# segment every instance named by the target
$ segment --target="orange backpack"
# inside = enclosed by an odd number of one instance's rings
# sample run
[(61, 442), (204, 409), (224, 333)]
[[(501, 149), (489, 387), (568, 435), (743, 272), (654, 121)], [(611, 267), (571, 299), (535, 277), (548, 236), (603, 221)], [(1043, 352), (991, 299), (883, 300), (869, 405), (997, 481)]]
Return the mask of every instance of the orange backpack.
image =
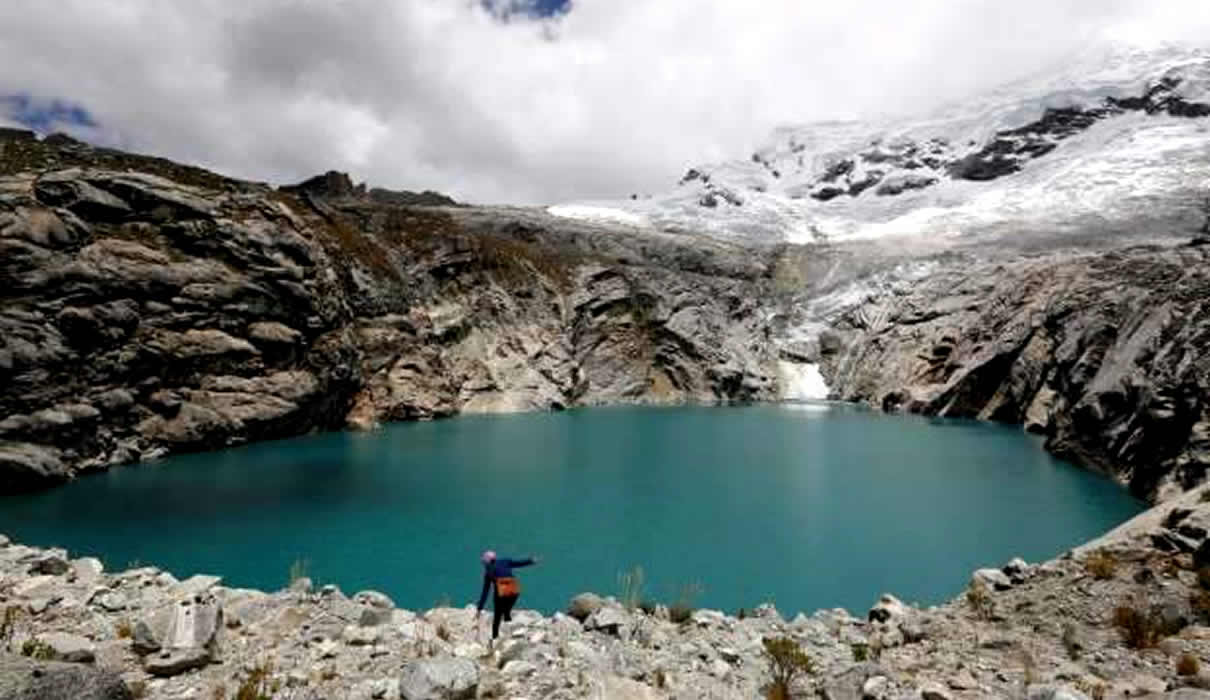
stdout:
[(498, 596), (505, 597), (518, 596), (520, 593), (520, 585), (518, 579), (511, 577), (502, 577), (496, 579), (496, 591)]

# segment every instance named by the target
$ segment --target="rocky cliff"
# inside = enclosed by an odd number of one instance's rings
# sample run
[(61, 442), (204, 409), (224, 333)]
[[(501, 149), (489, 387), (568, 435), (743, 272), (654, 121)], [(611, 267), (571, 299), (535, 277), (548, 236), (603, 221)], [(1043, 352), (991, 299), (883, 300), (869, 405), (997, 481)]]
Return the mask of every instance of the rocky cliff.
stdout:
[(773, 252), (705, 240), (555, 219), (539, 210), (459, 207), (433, 193), (415, 195), (354, 187), (343, 175), (330, 174), (281, 190), (159, 160), (89, 146), (68, 138), (9, 131), (0, 136), (0, 418), (0, 492), (38, 486), (82, 472), (180, 451), (207, 449), (312, 431), (477, 411), (552, 409), (606, 402), (732, 401), (773, 398), (777, 390), (768, 316), (761, 309)]
[(1210, 462), (1210, 339), (1210, 264), (1210, 251), (1199, 244), (1170, 247), (1135, 247), (1104, 253), (938, 264), (917, 280), (869, 296), (830, 314), (818, 351), (835, 395), (886, 409), (1008, 422), (1045, 435), (1048, 449), (1120, 478), (1139, 496), (1171, 495), (1203, 481)]

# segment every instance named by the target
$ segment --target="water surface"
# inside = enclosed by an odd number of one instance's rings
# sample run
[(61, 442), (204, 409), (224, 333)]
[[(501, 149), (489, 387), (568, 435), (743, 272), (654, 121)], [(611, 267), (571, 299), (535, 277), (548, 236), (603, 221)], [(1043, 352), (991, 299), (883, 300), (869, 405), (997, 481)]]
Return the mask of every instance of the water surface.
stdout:
[(885, 590), (921, 604), (938, 603), (961, 591), (971, 570), (1021, 556), (1033, 562), (1055, 556), (1139, 512), (1143, 506), (1110, 481), (1054, 459), (1019, 429), (972, 422), (889, 416), (842, 406), (754, 406), (738, 408), (607, 408), (544, 414), (472, 417), (394, 426), (370, 434), (334, 433), (187, 456), (87, 477), (60, 489), (0, 500), (0, 530), (22, 542), (100, 556), (112, 570), (137, 562), (159, 565), (182, 577), (199, 572), (222, 574), (227, 585), (275, 589), (285, 585), (292, 562), (307, 558), (316, 583), (337, 582), (348, 594), (364, 588), (383, 590), (406, 608), (473, 602), (479, 591), (478, 553), (489, 547), (511, 556), (541, 554), (543, 565), (522, 571), (524, 606), (553, 612), (580, 590), (617, 594), (619, 572), (642, 565), (649, 599), (673, 600), (686, 585), (701, 584), (697, 604), (731, 611), (770, 599), (785, 613), (841, 606), (860, 614)]

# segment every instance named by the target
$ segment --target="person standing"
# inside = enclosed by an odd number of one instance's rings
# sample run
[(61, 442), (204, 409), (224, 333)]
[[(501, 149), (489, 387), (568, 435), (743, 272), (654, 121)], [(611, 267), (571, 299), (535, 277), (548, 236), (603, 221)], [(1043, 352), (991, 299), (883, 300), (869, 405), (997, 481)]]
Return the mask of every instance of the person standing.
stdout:
[(538, 564), (539, 560), (534, 557), (518, 560), (498, 557), (494, 551), (489, 550), (482, 553), (481, 560), (484, 567), (484, 575), (482, 588), (477, 607), (476, 621), (482, 612), (489, 589), (494, 589), (492, 635), (489, 649), (498, 635), (501, 621), (511, 621), (511, 612), (520, 595), (520, 585), (512, 569)]

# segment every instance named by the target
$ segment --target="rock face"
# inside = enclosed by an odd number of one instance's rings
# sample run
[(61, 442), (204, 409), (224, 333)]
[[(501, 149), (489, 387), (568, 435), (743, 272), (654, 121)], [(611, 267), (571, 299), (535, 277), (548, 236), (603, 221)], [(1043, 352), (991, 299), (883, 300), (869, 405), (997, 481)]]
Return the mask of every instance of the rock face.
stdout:
[(777, 382), (763, 302), (771, 254), (670, 235), (650, 236), (561, 220), (534, 209), (415, 206), (445, 200), (358, 188), (336, 172), (281, 191), (150, 158), (138, 157), (60, 139), (6, 141), (0, 159), (0, 385), (0, 489), (9, 491), (56, 483), (77, 473), (181, 451), (209, 449), (311, 431), (473, 412), (549, 409), (608, 402), (733, 401), (774, 397)]
[(1048, 448), (1079, 463), (1096, 467), (1126, 482), (1140, 496), (1166, 496), (1202, 482), (1210, 465), (1210, 362), (1207, 347), (1210, 318), (1204, 303), (1210, 290), (1206, 248), (1196, 247), (1142, 247), (1102, 254), (945, 267), (916, 282), (907, 293), (877, 295), (836, 315), (830, 322), (840, 341), (836, 351), (824, 356), (825, 372), (837, 397), (867, 402), (884, 409), (1017, 423), (1046, 436)]
[(97, 669), (73, 663), (47, 662), (37, 662), (26, 658), (0, 654), (0, 697), (10, 700), (134, 700), (135, 696), (115, 671)]

